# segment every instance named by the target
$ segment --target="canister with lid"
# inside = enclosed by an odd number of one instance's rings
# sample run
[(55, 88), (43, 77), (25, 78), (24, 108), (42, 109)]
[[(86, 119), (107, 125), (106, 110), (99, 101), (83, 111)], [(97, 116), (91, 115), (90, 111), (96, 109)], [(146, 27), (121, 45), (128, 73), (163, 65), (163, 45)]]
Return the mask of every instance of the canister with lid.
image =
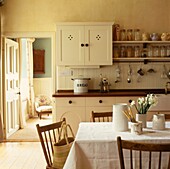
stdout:
[(155, 57), (159, 57), (159, 46), (153, 46), (153, 56)]
[(132, 48), (133, 50), (132, 46), (127, 46), (127, 51), (126, 49), (127, 57), (132, 57), (133, 53), (132, 50), (133, 52)]
[(134, 49), (134, 56), (137, 57), (141, 57), (141, 53), (140, 46), (135, 46)]
[(134, 29), (134, 40), (136, 41), (140, 41), (141, 40), (140, 29)]
[(72, 78), (71, 80), (75, 81), (74, 82), (74, 93), (84, 93), (88, 92), (88, 80), (89, 82), (90, 78)]
[(127, 41), (132, 41), (133, 39), (133, 33), (132, 29), (128, 29), (127, 32)]
[(166, 52), (166, 47), (165, 46), (161, 46), (160, 49), (160, 53), (161, 57), (165, 57), (167, 55)]
[(170, 57), (170, 46), (167, 46), (167, 55), (165, 56)]
[(120, 57), (126, 57), (126, 47), (125, 46), (121, 46), (120, 49)]
[(114, 50), (113, 48), (114, 52), (114, 58), (116, 58), (120, 57), (120, 47), (118, 46), (114, 46)]
[(120, 32), (120, 37), (121, 41), (125, 41), (126, 39), (126, 30), (125, 29), (121, 29)]
[(149, 45), (147, 49), (147, 53), (148, 57), (153, 57), (153, 47)]

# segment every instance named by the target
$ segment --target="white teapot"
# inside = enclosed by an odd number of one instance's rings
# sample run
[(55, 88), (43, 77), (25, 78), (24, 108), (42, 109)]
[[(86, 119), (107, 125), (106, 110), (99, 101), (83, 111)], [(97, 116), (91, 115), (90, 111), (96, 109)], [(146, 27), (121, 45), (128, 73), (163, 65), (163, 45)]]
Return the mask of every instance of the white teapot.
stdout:
[(156, 130), (164, 130), (165, 128), (165, 115), (163, 114), (156, 114), (154, 115), (153, 116), (153, 121), (152, 119), (153, 124), (152, 128)]

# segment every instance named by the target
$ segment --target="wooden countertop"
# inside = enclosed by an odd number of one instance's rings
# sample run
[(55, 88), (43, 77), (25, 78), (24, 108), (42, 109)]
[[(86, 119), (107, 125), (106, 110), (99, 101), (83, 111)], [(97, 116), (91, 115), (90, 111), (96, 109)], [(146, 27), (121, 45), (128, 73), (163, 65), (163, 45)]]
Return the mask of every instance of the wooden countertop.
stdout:
[(55, 97), (112, 97), (117, 96), (117, 97), (121, 96), (119, 97), (134, 96), (145, 96), (149, 93), (160, 94), (164, 94), (165, 92), (165, 90), (163, 89), (123, 89), (119, 90), (112, 90), (106, 93), (103, 93), (98, 90), (89, 90), (88, 93), (74, 93), (73, 90), (60, 90), (53, 94), (52, 96)]

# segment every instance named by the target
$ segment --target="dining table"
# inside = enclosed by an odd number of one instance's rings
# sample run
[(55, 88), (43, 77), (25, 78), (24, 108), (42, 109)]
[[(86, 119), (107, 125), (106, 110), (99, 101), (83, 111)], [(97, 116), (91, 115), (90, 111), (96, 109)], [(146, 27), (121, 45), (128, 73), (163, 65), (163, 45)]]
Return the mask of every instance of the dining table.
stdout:
[[(75, 139), (74, 143), (73, 143), (67, 158), (63, 169), (120, 169), (118, 150), (117, 145), (117, 137), (120, 135), (122, 139), (126, 140), (130, 140), (148, 143), (170, 143), (170, 121), (165, 121), (165, 130), (156, 130), (152, 129), (152, 122), (147, 122), (147, 127), (143, 128), (143, 132), (139, 135), (131, 133), (130, 128), (126, 131), (121, 132), (117, 132), (113, 130), (113, 122), (80, 122), (78, 130)], [(163, 157), (163, 169), (167, 169), (169, 163), (170, 155), (168, 151)], [(125, 158), (127, 164), (129, 161), (129, 156), (125, 151)], [(155, 165), (156, 166), (158, 155), (153, 156)], [(136, 162), (136, 169), (138, 164)]]

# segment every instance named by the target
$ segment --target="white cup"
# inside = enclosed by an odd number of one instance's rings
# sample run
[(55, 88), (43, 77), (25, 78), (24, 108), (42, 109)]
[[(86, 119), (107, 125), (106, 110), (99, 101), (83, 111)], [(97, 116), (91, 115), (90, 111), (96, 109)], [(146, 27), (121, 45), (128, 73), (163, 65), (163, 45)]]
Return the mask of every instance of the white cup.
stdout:
[(140, 121), (135, 122), (137, 123), (131, 122), (131, 133), (134, 134), (138, 135), (142, 134), (142, 122)]

